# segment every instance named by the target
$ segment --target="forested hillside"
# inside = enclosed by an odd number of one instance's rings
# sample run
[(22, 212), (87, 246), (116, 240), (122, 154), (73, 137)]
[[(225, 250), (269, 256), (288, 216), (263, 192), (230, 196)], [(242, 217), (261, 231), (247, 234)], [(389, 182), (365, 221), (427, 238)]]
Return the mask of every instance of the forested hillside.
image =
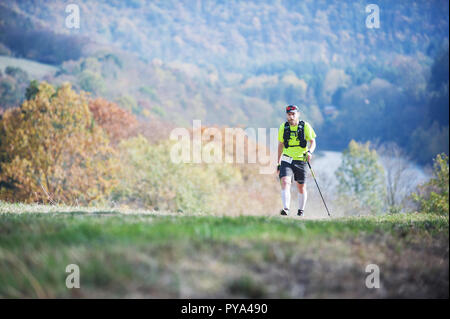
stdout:
[[(366, 2), (360, 1), (97, 1), (80, 4), (80, 29), (66, 29), (65, 2), (47, 1), (44, 7), (33, 2), (11, 1), (0, 2), (0, 53), (46, 63), (59, 67), (59, 72), (46, 78), (52, 84), (70, 81), (75, 89), (91, 92), (95, 97), (104, 97), (114, 101), (143, 119), (154, 116), (185, 126), (193, 119), (200, 119), (205, 123), (232, 126), (277, 127), (284, 117), (282, 106), (288, 103), (301, 104), (306, 118), (316, 127), (322, 148), (341, 150), (353, 139), (363, 142), (369, 140), (381, 143), (392, 141), (404, 148), (418, 163), (429, 164), (436, 153), (448, 151), (448, 23), (449, 1), (380, 1), (380, 28), (370, 29), (366, 27)], [(11, 69), (0, 74), (0, 105), (5, 108), (24, 100), (26, 73)]]

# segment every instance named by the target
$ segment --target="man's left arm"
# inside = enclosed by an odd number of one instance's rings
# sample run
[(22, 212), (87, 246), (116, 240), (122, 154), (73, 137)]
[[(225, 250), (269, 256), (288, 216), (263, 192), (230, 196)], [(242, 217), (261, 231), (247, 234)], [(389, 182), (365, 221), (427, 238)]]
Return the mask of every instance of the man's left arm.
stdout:
[(309, 123), (306, 123), (305, 129), (306, 137), (309, 143), (309, 147), (307, 155), (307, 160), (310, 161), (312, 157), (312, 154), (315, 150), (316, 146), (316, 142), (315, 137), (316, 139), (316, 134), (314, 130), (310, 125)]
[(315, 151), (316, 145), (315, 139), (310, 139), (312, 140), (309, 140), (310, 145), (307, 155), (307, 160), (310, 161), (312, 157), (312, 153)]

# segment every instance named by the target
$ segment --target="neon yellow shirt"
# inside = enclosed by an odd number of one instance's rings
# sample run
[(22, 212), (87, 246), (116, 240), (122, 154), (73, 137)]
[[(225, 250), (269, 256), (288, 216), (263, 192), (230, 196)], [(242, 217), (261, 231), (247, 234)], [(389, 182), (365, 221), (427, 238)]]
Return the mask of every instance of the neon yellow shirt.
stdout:
[[(308, 149), (308, 144), (305, 148), (299, 147), (290, 147), (286, 149), (283, 145), (283, 150), (282, 154), (284, 154), (293, 158), (293, 160), (305, 160), (303, 155)], [(304, 129), (305, 136), (306, 142), (316, 138), (316, 134), (311, 125), (307, 122), (305, 122)], [(298, 125), (294, 126), (290, 126), (291, 133), (291, 137), (289, 141), (289, 146), (300, 145), (300, 142), (296, 136)], [(283, 134), (284, 136), (284, 127), (285, 123), (284, 122), (279, 126), (278, 138), (279, 142), (284, 143)]]

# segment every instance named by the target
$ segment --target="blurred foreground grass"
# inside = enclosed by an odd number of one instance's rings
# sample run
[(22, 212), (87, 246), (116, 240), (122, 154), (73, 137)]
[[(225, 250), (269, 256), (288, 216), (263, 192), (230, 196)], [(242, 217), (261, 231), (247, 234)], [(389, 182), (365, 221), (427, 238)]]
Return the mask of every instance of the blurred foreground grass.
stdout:
[[(303, 220), (296, 218), (242, 216), (238, 217), (167, 214), (144, 211), (135, 214), (118, 210), (0, 203), (0, 297), (5, 298), (61, 298), (280, 298), (395, 298), (399, 297), (448, 298), (449, 240), (449, 218), (440, 216), (423, 214), (403, 214), (374, 217), (357, 217), (326, 220)], [(367, 264), (376, 264), (380, 267), (381, 289), (368, 289), (365, 285)], [(68, 289), (65, 285), (67, 274), (65, 270), (68, 264), (77, 264), (80, 268), (80, 289)]]

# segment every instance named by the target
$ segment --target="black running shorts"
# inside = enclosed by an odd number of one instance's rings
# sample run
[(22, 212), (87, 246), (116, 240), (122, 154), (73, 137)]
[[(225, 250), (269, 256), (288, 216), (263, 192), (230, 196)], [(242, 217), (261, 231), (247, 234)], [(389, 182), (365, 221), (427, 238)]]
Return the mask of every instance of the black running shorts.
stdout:
[(293, 160), (291, 164), (287, 162), (283, 161), (281, 161), (279, 176), (280, 180), (282, 177), (289, 176), (294, 176), (294, 180), (298, 182), (300, 184), (304, 184), (306, 179), (306, 165), (307, 165), (305, 161), (297, 160)]

